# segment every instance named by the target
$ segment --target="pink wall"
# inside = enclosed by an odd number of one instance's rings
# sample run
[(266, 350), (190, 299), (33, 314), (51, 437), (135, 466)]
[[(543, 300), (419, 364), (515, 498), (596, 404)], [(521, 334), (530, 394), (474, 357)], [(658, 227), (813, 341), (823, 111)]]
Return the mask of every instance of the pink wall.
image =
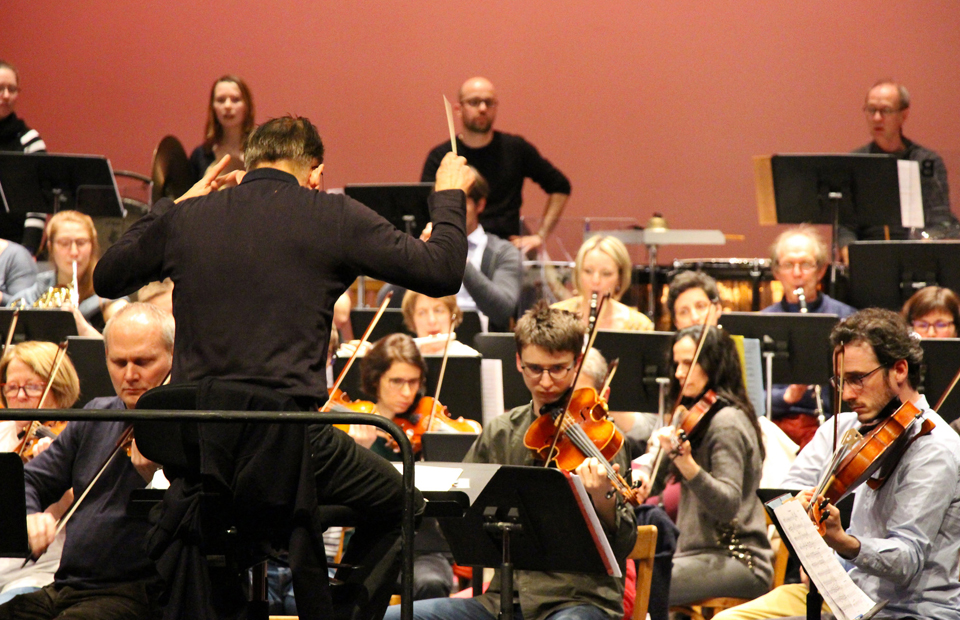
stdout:
[[(19, 65), (24, 90), (17, 110), (43, 135), (51, 151), (106, 154), (117, 167), (148, 173), (153, 146), (168, 132), (178, 136), (189, 150), (200, 141), (208, 90), (213, 79), (226, 71), (243, 75), (254, 91), (259, 119), (294, 112), (317, 122), (328, 148), (326, 180), (329, 187), (351, 182), (416, 181), (426, 152), (445, 137), (441, 92), (453, 98), (461, 81), (474, 73), (489, 76), (500, 89), (499, 128), (525, 135), (570, 176), (575, 189), (566, 214), (572, 217), (633, 216), (644, 222), (655, 209), (664, 212), (673, 228), (718, 228), (747, 237), (724, 247), (663, 252), (660, 256), (761, 256), (777, 231), (757, 225), (750, 156), (778, 152), (846, 151), (868, 140), (860, 108), (865, 90), (879, 76), (894, 76), (910, 87), (914, 100), (907, 135), (943, 154), (960, 193), (960, 129), (956, 121), (960, 84), (960, 5), (952, 0), (899, 3), (858, 0), (805, 2), (573, 2), (557, 0), (493, 0), (485, 3), (408, 1), (210, 3), (171, 1), (54, 3), (47, 0), (5, 0), (0, 11), (0, 57)], [(527, 188), (528, 213), (538, 214), (544, 198), (537, 188)]]

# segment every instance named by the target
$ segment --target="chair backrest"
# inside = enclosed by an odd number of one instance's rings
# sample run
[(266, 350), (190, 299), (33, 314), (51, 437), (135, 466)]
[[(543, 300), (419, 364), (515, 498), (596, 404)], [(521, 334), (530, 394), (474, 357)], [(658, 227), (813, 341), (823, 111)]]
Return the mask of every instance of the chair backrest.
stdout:
[(646, 618), (649, 603), (651, 582), (652, 578), (658, 531), (656, 525), (640, 525), (638, 528), (636, 541), (633, 549), (628, 557), (634, 560), (636, 568), (636, 591), (632, 616), (632, 620), (642, 620)]

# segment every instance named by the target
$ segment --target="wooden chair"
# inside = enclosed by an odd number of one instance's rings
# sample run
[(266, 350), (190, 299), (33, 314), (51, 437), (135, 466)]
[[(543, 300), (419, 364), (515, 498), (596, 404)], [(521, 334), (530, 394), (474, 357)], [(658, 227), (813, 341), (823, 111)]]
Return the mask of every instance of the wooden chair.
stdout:
[(628, 558), (634, 560), (636, 568), (635, 596), (632, 616), (632, 620), (644, 620), (647, 616), (650, 594), (650, 588), (653, 570), (658, 531), (656, 525), (642, 525), (638, 527), (636, 542)]

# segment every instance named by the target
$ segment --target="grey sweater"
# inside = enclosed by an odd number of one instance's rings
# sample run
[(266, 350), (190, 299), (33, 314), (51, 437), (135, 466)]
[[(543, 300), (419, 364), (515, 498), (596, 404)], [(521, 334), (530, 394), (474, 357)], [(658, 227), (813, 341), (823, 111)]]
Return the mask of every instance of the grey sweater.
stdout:
[(702, 470), (693, 478), (682, 482), (677, 524), (680, 531), (677, 554), (724, 553), (743, 561), (759, 578), (769, 580), (772, 575), (772, 553), (766, 533), (766, 521), (762, 505), (756, 494), (762, 471), (762, 459), (756, 433), (744, 413), (728, 405), (714, 415), (702, 439), (691, 454)]

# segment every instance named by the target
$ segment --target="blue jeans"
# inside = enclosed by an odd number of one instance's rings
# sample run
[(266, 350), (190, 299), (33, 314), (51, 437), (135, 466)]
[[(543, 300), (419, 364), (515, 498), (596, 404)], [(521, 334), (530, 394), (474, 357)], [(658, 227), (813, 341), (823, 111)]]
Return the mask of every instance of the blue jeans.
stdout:
[[(497, 617), (489, 612), (475, 599), (446, 598), (423, 600), (414, 602), (413, 616), (415, 620), (497, 620)], [(599, 609), (590, 605), (579, 605), (560, 610), (549, 615), (546, 620), (609, 620), (606, 614)], [(400, 620), (400, 605), (389, 606), (383, 620)], [(514, 609), (514, 620), (524, 620), (520, 607), (515, 604)]]

